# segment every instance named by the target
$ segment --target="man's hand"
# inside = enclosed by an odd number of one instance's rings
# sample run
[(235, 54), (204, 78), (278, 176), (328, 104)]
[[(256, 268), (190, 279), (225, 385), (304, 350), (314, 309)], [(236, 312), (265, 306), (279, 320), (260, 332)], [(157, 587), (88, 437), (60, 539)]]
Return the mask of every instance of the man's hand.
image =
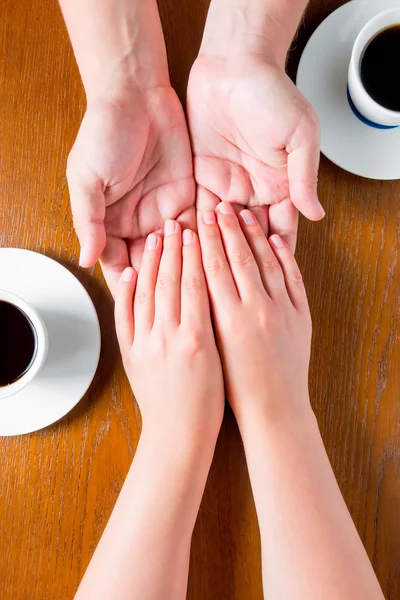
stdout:
[[(188, 89), (188, 114), (194, 157), (196, 182), (209, 193), (199, 193), (199, 210), (213, 209), (220, 199), (251, 208), (269, 205), (270, 233), (280, 234), (294, 249), (297, 229), (297, 209), (310, 219), (319, 220), (325, 215), (317, 197), (317, 174), (319, 162), (319, 125), (312, 108), (286, 75), (283, 68), (261, 54), (253, 53), (233, 54), (230, 58), (220, 54), (201, 53), (193, 66)], [(256, 213), (261, 222), (259, 208)]]
[(80, 264), (85, 267), (91, 266), (100, 258), (106, 280), (113, 294), (122, 271), (130, 265), (137, 267), (140, 263), (144, 238), (151, 232), (162, 228), (166, 219), (176, 219), (191, 227), (195, 226), (194, 207), (195, 195), (191, 149), (187, 127), (182, 107), (170, 84), (165, 44), (156, 0), (60, 0), (64, 16), (85, 89), (88, 105), (77, 139), (69, 157), (67, 175), (75, 226), (81, 245)]
[(175, 218), (192, 227), (194, 223), (194, 200), (195, 196), (190, 143), (182, 107), (171, 86), (163, 85), (145, 89), (130, 89), (114, 98), (111, 94), (101, 96), (89, 105), (68, 162), (67, 174), (75, 227), (81, 244), (80, 264), (85, 267), (91, 266), (100, 258), (104, 274), (112, 293), (123, 270), (131, 264), (137, 267), (140, 262), (145, 236), (153, 231), (161, 230), (166, 218)]

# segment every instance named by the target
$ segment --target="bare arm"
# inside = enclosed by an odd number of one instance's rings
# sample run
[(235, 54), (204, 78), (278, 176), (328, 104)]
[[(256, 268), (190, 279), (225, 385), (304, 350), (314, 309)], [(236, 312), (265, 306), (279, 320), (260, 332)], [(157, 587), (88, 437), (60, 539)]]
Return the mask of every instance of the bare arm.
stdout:
[(145, 238), (150, 232), (162, 229), (165, 219), (176, 218), (186, 226), (194, 224), (194, 209), (195, 191), (190, 143), (184, 112), (178, 98), (170, 84), (165, 45), (156, 0), (60, 0), (65, 19), (87, 96), (87, 109), (68, 159), (67, 176), (75, 229), (81, 245), (80, 266), (89, 267), (100, 260), (104, 275), (111, 290), (115, 295), (119, 278), (126, 267), (140, 265)]
[(287, 52), (307, 4), (306, 0), (211, 0), (210, 7), (200, 51), (192, 69), (188, 87), (187, 106), (194, 158), (195, 178), (199, 186), (212, 193), (199, 195), (198, 208), (204, 210), (215, 207), (219, 200), (232, 202), (251, 209), (266, 230), (265, 210), (261, 208), (269, 205), (269, 232), (281, 235), (294, 250), (297, 232), (298, 211), (311, 220), (321, 220), (325, 213), (318, 199), (317, 185), (320, 150), (318, 121), (313, 109), (286, 74), (285, 63)]
[(126, 87), (142, 85), (169, 83), (166, 52), (156, 0), (60, 0), (62, 10), (89, 102), (114, 86)]
[[(125, 369), (140, 407), (142, 418), (142, 434), (133, 464), (113, 513), (78, 592), (76, 600), (184, 600), (186, 595), (191, 537), (213, 454), (224, 411), (224, 397), (222, 371), (214, 337), (198, 239), (194, 231), (184, 230), (183, 237), (178, 222), (166, 221), (164, 242), (159, 234), (151, 234), (147, 240), (139, 276), (130, 267), (124, 271), (117, 288), (115, 309), (116, 327)], [(137, 278), (137, 295), (133, 294)], [(172, 281), (175, 285), (162, 285)]]
[(384, 600), (379, 585), (336, 482), (309, 402), (308, 385), (308, 370), (311, 336), (311, 320), (304, 286), (292, 252), (280, 237), (273, 235), (268, 242), (250, 210), (240, 213), (241, 226), (230, 203), (221, 203), (217, 210), (218, 225), (209, 223), (210, 219), (199, 219), (199, 230), (205, 265), (223, 264), (219, 272), (207, 272), (219, 348), (224, 369), (227, 396), (235, 414), (243, 440), (258, 517), (262, 543), (264, 596), (269, 600)]
[(263, 578), (266, 598), (299, 598), (333, 600), (352, 600), (356, 598), (367, 600), (382, 600), (383, 596), (367, 556), (341, 494), (328, 459), (314, 416), (311, 409), (305, 418), (292, 418), (277, 422), (265, 420), (250, 431), (244, 430), (243, 437), (262, 538)]
[(201, 52), (213, 52), (226, 56), (234, 54), (253, 53), (258, 54), (263, 53), (268, 55), (282, 65), (284, 64), (287, 52), (297, 29), (308, 0), (212, 0), (203, 39)]
[(114, 510), (76, 596), (76, 600), (108, 600), (113, 598), (121, 600), (183, 600), (186, 596), (191, 538), (193, 529), (211, 462), (213, 448), (207, 453), (202, 450), (196, 456), (189, 451), (189, 445), (181, 447), (169, 438), (163, 445), (153, 434), (150, 438), (142, 436), (133, 463)]

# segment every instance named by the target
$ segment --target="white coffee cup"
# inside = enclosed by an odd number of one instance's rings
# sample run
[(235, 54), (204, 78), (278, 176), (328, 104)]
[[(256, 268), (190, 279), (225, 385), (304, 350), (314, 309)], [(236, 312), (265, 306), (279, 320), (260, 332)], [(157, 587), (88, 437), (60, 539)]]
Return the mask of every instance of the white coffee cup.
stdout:
[[(367, 92), (361, 80), (361, 63), (365, 49), (374, 37), (385, 29), (395, 25), (400, 24), (400, 7), (387, 10), (377, 15), (366, 24), (359, 34), (354, 44), (349, 69), (348, 83), (349, 93), (356, 108), (363, 117), (374, 124), (389, 127), (395, 127), (400, 125), (400, 111), (395, 111), (387, 109), (376, 102)], [(394, 72), (393, 77), (398, 76)]]
[(38, 312), (32, 306), (16, 295), (10, 292), (0, 289), (0, 301), (7, 302), (15, 306), (19, 309), (27, 316), (35, 331), (36, 335), (36, 352), (31, 364), (27, 371), (17, 380), (9, 385), (0, 387), (0, 400), (6, 398), (20, 391), (32, 381), (37, 375), (43, 366), (47, 357), (48, 347), (48, 334), (44, 323)]

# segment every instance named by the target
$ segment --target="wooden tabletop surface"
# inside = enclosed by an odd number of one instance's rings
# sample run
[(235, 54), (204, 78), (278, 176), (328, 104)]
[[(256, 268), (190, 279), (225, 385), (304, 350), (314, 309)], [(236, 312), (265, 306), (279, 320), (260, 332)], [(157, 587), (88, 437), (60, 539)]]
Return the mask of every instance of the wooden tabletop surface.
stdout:
[[(135, 452), (141, 421), (121, 365), (113, 327), (112, 303), (98, 267), (85, 272), (77, 267), (78, 245), (72, 228), (64, 166), (85, 108), (85, 98), (64, 25), (56, 0), (2, 0), (0, 22), (0, 245), (26, 248), (47, 254), (68, 267), (83, 283), (97, 307), (102, 331), (102, 352), (98, 373), (89, 391), (77, 407), (57, 424), (35, 434), (0, 440), (0, 600), (71, 600), (112, 509)], [(320, 174), (320, 198), (328, 213), (323, 223), (300, 222), (298, 254), (308, 288), (314, 322), (314, 340), (311, 373), (311, 394), (327, 449), (347, 503), (388, 600), (400, 599), (400, 380), (399, 311), (400, 303), (399, 240), (400, 236), (399, 185), (395, 182), (373, 182), (348, 174), (322, 158)], [(259, 538), (242, 446), (232, 414), (227, 411), (193, 540), (188, 598), (192, 600), (260, 600), (262, 596)], [(183, 99), (190, 65), (196, 56), (207, 8), (208, 0), (160, 0), (173, 84)], [(343, 3), (339, 0), (312, 0), (298, 39), (290, 68), (294, 71), (300, 53), (313, 29), (333, 10)]]

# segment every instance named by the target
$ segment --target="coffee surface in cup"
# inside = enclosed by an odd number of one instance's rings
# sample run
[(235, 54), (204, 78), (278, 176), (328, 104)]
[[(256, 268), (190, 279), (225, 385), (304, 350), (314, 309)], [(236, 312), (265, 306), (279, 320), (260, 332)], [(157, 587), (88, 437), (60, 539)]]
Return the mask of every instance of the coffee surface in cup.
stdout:
[(30, 368), (35, 358), (37, 349), (37, 337), (35, 329), (29, 318), (23, 311), (13, 304), (4, 301), (0, 301), (0, 387), (7, 386), (15, 382), (23, 376)]
[(369, 96), (384, 108), (395, 111), (400, 111), (400, 80), (398, 74), (400, 54), (400, 24), (396, 24), (383, 30), (374, 37), (369, 43), (364, 52), (361, 62), (361, 67), (360, 71), (362, 83)]

